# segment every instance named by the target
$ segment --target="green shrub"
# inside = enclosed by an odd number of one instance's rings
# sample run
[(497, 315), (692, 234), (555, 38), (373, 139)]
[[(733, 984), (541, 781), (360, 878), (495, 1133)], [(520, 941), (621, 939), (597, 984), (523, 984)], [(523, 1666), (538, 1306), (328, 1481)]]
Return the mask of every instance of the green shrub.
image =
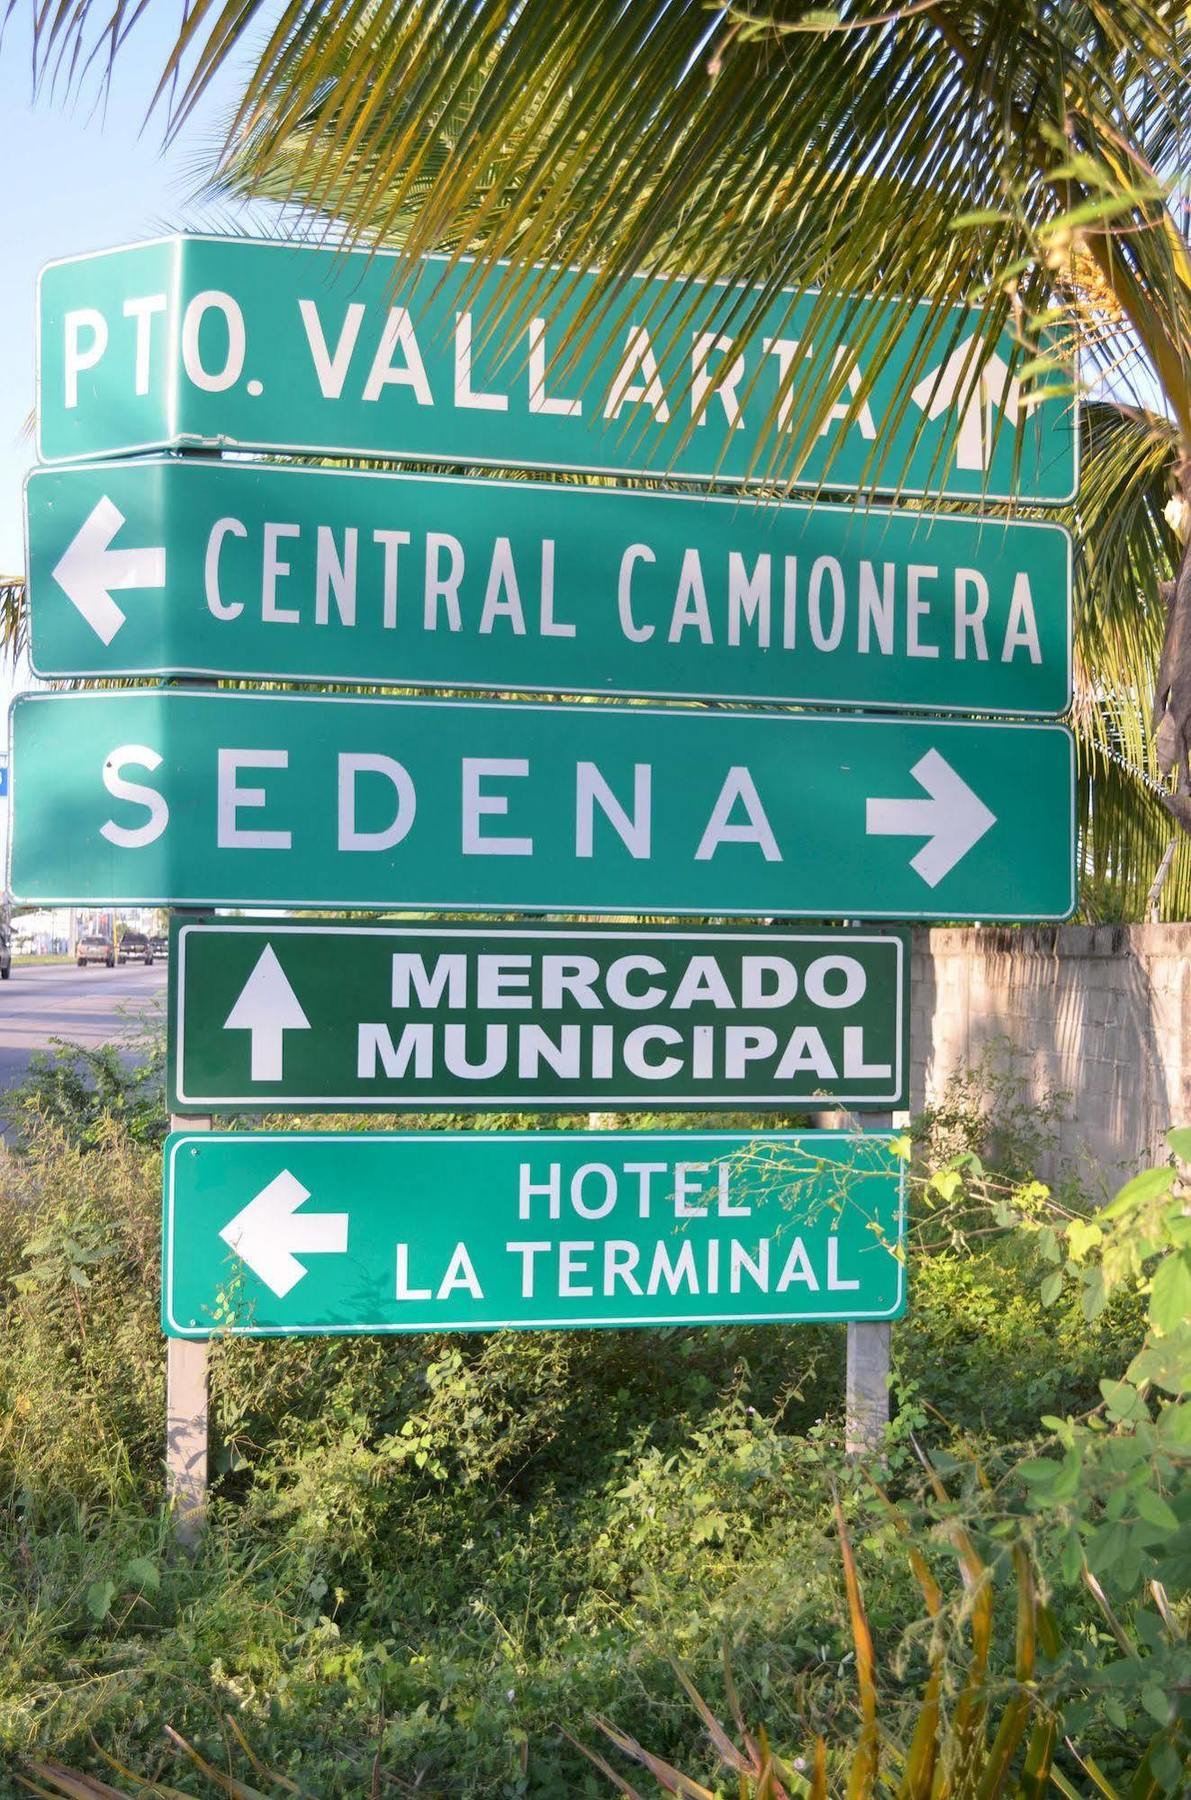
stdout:
[[(0, 1162), (0, 1745), (10, 1760), (40, 1753), (111, 1776), (89, 1738), (125, 1765), (197, 1794), (207, 1778), (163, 1732), (168, 1723), (216, 1768), (245, 1767), (224, 1715), (240, 1724), (264, 1766), (326, 1799), (370, 1793), (374, 1764), (423, 1795), (598, 1795), (602, 1780), (563, 1734), (591, 1712), (631, 1722), (639, 1739), (692, 1766), (704, 1761), (700, 1725), (669, 1659), (675, 1654), (717, 1705), (722, 1647), (729, 1645), (744, 1708), (784, 1743), (856, 1733), (852, 1639), (831, 1508), (841, 1490), (882, 1675), (883, 1730), (907, 1732), (937, 1635), (950, 1681), (963, 1666), (964, 1596), (931, 1626), (898, 1532), (842, 1453), (843, 1331), (815, 1327), (502, 1334), (472, 1337), (218, 1342), (211, 1347), (215, 1479), (210, 1525), (195, 1563), (175, 1557), (161, 1508), (164, 1345), (158, 1327), (159, 1150), (120, 1095), (106, 1113), (80, 1100), (85, 1129), (22, 1096), (23, 1149)], [(1061, 1562), (1071, 1529), (1015, 1471), (1024, 1456), (1048, 1460), (1039, 1412), (1077, 1421), (1105, 1404), (1100, 1381), (1121, 1375), (1144, 1328), (1145, 1294), (1123, 1279), (1089, 1318), (1074, 1228), (1088, 1204), (971, 1161), (916, 1177), (910, 1319), (894, 1333), (900, 1412), (890, 1439), (888, 1479), (928, 1561), (947, 1558), (946, 1518), (961, 1517), (1002, 1584), (1012, 1583), (1007, 1533), (1026, 1534), (1067, 1645), (1062, 1704), (1085, 1709), (1080, 1730), (1109, 1773), (1126, 1765), (1155, 1721), (1110, 1705), (1120, 1647), (1094, 1593)], [(1109, 1603), (1130, 1642), (1154, 1603), (1115, 1589)], [(925, 1433), (951, 1494), (945, 1509), (925, 1484), (915, 1447)], [(992, 1647), (998, 1679), (1012, 1668), (1011, 1628)], [(1088, 1486), (1089, 1521), (1105, 1500)]]

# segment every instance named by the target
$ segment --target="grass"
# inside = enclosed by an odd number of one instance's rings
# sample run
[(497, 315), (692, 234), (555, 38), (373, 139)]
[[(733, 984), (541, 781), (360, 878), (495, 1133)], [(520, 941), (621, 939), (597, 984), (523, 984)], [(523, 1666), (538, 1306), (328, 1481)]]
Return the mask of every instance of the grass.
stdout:
[[(498, 1334), (469, 1338), (216, 1343), (212, 1349), (214, 1484), (210, 1527), (195, 1561), (176, 1555), (161, 1501), (165, 1353), (158, 1325), (161, 1096), (143, 1081), (125, 1097), (116, 1057), (101, 1104), (51, 1070), (16, 1109), (21, 1147), (0, 1165), (0, 1745), (12, 1794), (31, 1756), (113, 1777), (100, 1752), (188, 1795), (210, 1788), (168, 1727), (215, 1769), (245, 1768), (229, 1714), (282, 1791), (287, 1781), (314, 1795), (595, 1796), (610, 1790), (572, 1741), (591, 1714), (613, 1719), (658, 1753), (704, 1773), (716, 1763), (672, 1659), (723, 1717), (726, 1646), (746, 1717), (765, 1720), (775, 1742), (850, 1741), (858, 1731), (852, 1634), (833, 1509), (839, 1495), (855, 1548), (881, 1685), (883, 1730), (909, 1730), (926, 1670), (937, 1662), (944, 1687), (965, 1667), (967, 1602), (960, 1586), (932, 1625), (897, 1530), (840, 1450), (844, 1331), (816, 1327)], [(1039, 1405), (1082, 1410), (1097, 1404), (1099, 1374), (1126, 1356), (1137, 1318), (1114, 1305), (1089, 1327), (1076, 1306), (1041, 1307), (1035, 1247), (996, 1233), (916, 1260), (910, 1321), (895, 1332), (897, 1420), (888, 1475), (939, 1568), (950, 1558), (937, 1504), (921, 1489), (914, 1441), (927, 1443), (999, 1586), (1013, 1592), (1012, 1555), (1000, 1528), (1014, 1513), (1012, 1468), (1037, 1435)], [(1057, 1683), (1077, 1695), (1116, 1650), (1085, 1590), (1049, 1573), (1068, 1649)], [(1084, 1729), (1106, 1769), (1135, 1758), (1141, 1717), (1113, 1726), (1091, 1703)], [(1012, 1678), (1012, 1609), (990, 1652), (998, 1679)]]

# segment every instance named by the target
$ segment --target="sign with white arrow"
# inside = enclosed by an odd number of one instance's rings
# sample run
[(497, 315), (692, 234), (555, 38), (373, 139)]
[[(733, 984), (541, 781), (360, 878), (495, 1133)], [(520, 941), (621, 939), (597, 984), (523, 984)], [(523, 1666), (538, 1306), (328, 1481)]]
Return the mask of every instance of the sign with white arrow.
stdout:
[[(917, 319), (871, 369), (864, 348), (880, 338), (888, 301), (781, 291), (742, 334), (751, 296), (736, 287), (671, 277), (628, 278), (593, 330), (584, 319), (595, 277), (581, 270), (555, 270), (550, 298), (534, 302), (525, 271), (498, 316), (518, 322), (512, 336), (490, 323), (499, 274), (434, 256), (415, 262), (382, 251), (203, 237), (176, 237), (50, 264), (40, 278), (38, 325), (38, 456), (47, 463), (177, 446), (270, 450), (723, 481), (788, 479), (802, 486), (1062, 503), (1074, 497), (1077, 435), (1073, 401), (1051, 397), (1025, 415), (1009, 372), (1024, 356), (1007, 334), (995, 343), (975, 415), (956, 356), (966, 365), (982, 320), (974, 308), (933, 309), (928, 350)], [(804, 370), (818, 402), (806, 415), (790, 399), (793, 371)], [(927, 364), (943, 358), (943, 379)]]
[(948, 712), (1057, 716), (1070, 704), (1072, 557), (1070, 534), (1058, 524), (855, 507), (457, 477), (297, 468), (219, 458), (172, 458), (35, 470), (26, 485), (31, 664), (43, 677), (181, 674), (511, 690), (780, 701)]
[(225, 1031), (245, 1031), (250, 1037), (250, 1075), (253, 1082), (278, 1082), (282, 1079), (284, 1035), (288, 1031), (309, 1029), (309, 1023), (271, 945), (267, 943), (222, 1026)]
[(53, 569), (53, 579), (68, 601), (103, 645), (109, 646), (125, 621), (125, 614), (111, 596), (118, 590), (163, 590), (166, 579), (166, 552), (164, 546), (135, 548), (114, 542), (126, 523), (124, 515), (105, 494), (94, 505)]
[(958, 416), (955, 450), (956, 469), (985, 473), (993, 466), (998, 436), (1009, 441), (1026, 410), (1022, 405), (1021, 385), (998, 354), (981, 361), (982, 347), (977, 339), (969, 338), (949, 355), (941, 366), (929, 372), (914, 388), (910, 398), (929, 420)]
[[(15, 805), (10, 887), (20, 902), (262, 907), (860, 918), (1040, 919), (1068, 917), (1075, 900), (1074, 741), (1063, 726), (619, 706), (346, 698), (164, 689), (23, 696), (13, 704), (12, 735)], [(251, 999), (240, 1021), (249, 1030), (255, 1010)], [(286, 1030), (302, 1032), (295, 1004)], [(262, 1059), (273, 1052), (257, 1031)]]
[(903, 1170), (890, 1134), (596, 1132), (203, 1134), (172, 1134), (165, 1147), (162, 1320), (167, 1335), (184, 1338), (658, 1325), (895, 1319), (905, 1306)]
[(906, 1105), (909, 933), (842, 928), (599, 926), (220, 920), (175, 919), (170, 954), (168, 1093), (173, 1112), (395, 1110), (794, 1109), (807, 1104), (889, 1109)]
[(867, 834), (925, 839), (923, 846), (910, 860), (910, 865), (933, 889), (996, 823), (996, 816), (936, 749), (929, 750), (909, 773), (926, 792), (927, 798), (867, 800)]
[(296, 1253), (342, 1254), (348, 1250), (348, 1214), (299, 1211), (311, 1193), (285, 1168), (254, 1196), (218, 1234), (255, 1276), (276, 1296), (282, 1299), (308, 1272)]

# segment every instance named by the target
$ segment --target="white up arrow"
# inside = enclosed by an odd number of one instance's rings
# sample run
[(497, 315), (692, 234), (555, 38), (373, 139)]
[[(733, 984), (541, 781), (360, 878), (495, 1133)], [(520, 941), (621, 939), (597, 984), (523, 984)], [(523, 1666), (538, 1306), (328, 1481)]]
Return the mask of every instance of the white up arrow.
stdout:
[(996, 822), (996, 817), (936, 749), (929, 750), (910, 771), (929, 798), (897, 799), (871, 799), (867, 800), (866, 835), (923, 837), (928, 840), (911, 860), (911, 868), (933, 889)]
[(218, 1234), (278, 1297), (284, 1297), (308, 1271), (295, 1253), (342, 1253), (348, 1248), (348, 1214), (298, 1214), (297, 1210), (310, 1196), (309, 1191), (286, 1169), (269, 1183)]
[(95, 506), (53, 570), (53, 576), (66, 595), (106, 647), (124, 624), (126, 615), (111, 597), (114, 590), (163, 588), (166, 577), (165, 547), (113, 548), (111, 543), (125, 523), (125, 517), (105, 494)]
[(310, 1029), (309, 1022), (271, 946), (266, 944), (224, 1024), (224, 1030), (247, 1030), (251, 1035), (251, 1080), (256, 1081), (279, 1081), (283, 1074), (283, 1035), (286, 1030)]
[(1010, 376), (1006, 363), (995, 352), (975, 374), (975, 360), (981, 352), (977, 339), (971, 337), (953, 351), (944, 364), (927, 374), (912, 390), (911, 399), (932, 420), (963, 402), (956, 447), (956, 467), (967, 470), (987, 470), (993, 441), (992, 415), (998, 405), (1010, 423), (1016, 425), (1022, 405), (1020, 382)]

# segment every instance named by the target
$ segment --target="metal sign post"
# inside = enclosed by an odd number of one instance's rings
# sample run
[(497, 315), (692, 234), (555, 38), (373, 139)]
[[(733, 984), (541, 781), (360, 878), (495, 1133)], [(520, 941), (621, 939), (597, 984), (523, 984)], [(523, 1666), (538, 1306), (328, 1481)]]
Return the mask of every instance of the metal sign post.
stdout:
[[(205, 1522), (208, 1486), (209, 1419), (208, 1351), (207, 1341), (171, 1337), (167, 1339), (166, 1396), (166, 1439), (165, 1452), (167, 1500), (173, 1511), (175, 1535), (180, 1546), (191, 1554), (197, 1547)], [(170, 1114), (170, 1132), (199, 1133), (213, 1128), (210, 1116)]]
[[(892, 1356), (892, 1328), (889, 1323), (878, 1321), (852, 1321), (847, 1325), (845, 1400), (845, 1449), (849, 1455), (868, 1455), (879, 1450), (890, 1421), (890, 1397), (889, 1386)], [(893, 1114), (873, 1114), (865, 1122), (870, 1129), (892, 1128)]]

